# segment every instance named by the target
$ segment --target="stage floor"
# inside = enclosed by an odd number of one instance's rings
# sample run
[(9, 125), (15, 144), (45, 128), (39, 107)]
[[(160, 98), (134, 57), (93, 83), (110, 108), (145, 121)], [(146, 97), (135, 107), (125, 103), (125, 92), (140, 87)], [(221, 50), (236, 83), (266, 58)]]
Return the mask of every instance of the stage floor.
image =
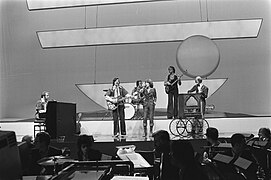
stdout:
[[(104, 118), (103, 121), (101, 117), (96, 118), (92, 117), (81, 121), (81, 134), (93, 135), (96, 142), (109, 142), (120, 141), (124, 139), (127, 141), (150, 141), (153, 139), (148, 137), (146, 140), (143, 136), (143, 128), (141, 119), (131, 119), (126, 121), (127, 136), (121, 139), (115, 139), (112, 137), (113, 123), (111, 118)], [(271, 117), (250, 117), (228, 118), (211, 118), (206, 118), (206, 119), (210, 127), (216, 127), (219, 131), (219, 136), (227, 138), (235, 133), (239, 133), (252, 134), (257, 135), (258, 129), (262, 127), (271, 127)], [(19, 143), (24, 135), (29, 135), (34, 136), (34, 124), (33, 119), (13, 118), (6, 119), (0, 119), (0, 130), (6, 130), (15, 131), (18, 143)], [(169, 125), (171, 121), (164, 116), (155, 116), (154, 121), (154, 132), (158, 130), (167, 130), (169, 133)], [(182, 137), (178, 137), (171, 135), (171, 139), (179, 139), (177, 138), (187, 139)], [(196, 138), (205, 138), (201, 136)]]

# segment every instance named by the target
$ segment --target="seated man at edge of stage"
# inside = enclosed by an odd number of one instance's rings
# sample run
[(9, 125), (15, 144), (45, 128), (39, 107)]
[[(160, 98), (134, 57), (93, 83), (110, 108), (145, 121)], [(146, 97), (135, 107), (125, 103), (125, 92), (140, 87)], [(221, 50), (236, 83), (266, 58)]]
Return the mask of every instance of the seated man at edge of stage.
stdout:
[[(113, 79), (113, 83), (112, 88), (111, 88), (106, 92), (105, 97), (106, 102), (107, 100), (107, 106), (109, 102), (111, 105), (111, 109), (113, 113), (113, 119), (114, 137), (118, 137), (119, 135), (124, 136), (126, 135), (125, 115), (124, 108), (125, 108), (124, 103), (124, 99), (132, 96), (130, 95), (129, 95), (126, 89), (121, 86), (120, 85), (120, 81), (117, 77)], [(119, 120), (120, 122), (120, 128), (119, 125)], [(121, 134), (119, 132), (120, 130)]]
[(37, 119), (41, 119), (46, 118), (47, 105), (49, 101), (49, 92), (45, 91), (43, 92), (42, 92), (40, 100), (37, 101), (36, 106), (36, 111), (35, 118)]
[(188, 93), (196, 92), (197, 93), (201, 94), (200, 101), (201, 99), (201, 112), (204, 116), (205, 112), (206, 103), (206, 99), (208, 96), (208, 87), (203, 84), (202, 82), (202, 78), (199, 76), (198, 75), (195, 79), (196, 86), (195, 84), (189, 91), (188, 89)]

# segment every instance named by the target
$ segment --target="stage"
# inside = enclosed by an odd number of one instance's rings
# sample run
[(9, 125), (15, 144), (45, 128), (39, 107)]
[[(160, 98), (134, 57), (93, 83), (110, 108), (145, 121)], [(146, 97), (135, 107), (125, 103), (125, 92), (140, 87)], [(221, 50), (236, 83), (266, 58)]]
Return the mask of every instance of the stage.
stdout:
[[(146, 139), (142, 136), (143, 134), (142, 119), (127, 119), (126, 122), (127, 135), (123, 138), (118, 138), (116, 139), (112, 137), (113, 124), (111, 115), (104, 116), (103, 112), (101, 116), (97, 115), (94, 117), (88, 116), (86, 112), (81, 121), (81, 134), (93, 135), (95, 140), (94, 148), (98, 149), (102, 152), (109, 155), (114, 156), (116, 152), (116, 146), (125, 145), (136, 145), (136, 149), (147, 151), (153, 149), (153, 139), (148, 136)], [(206, 119), (210, 127), (216, 127), (219, 131), (219, 137), (227, 139), (233, 134), (236, 133), (253, 134), (257, 136), (258, 129), (262, 127), (271, 127), (271, 117), (221, 117), (211, 117), (215, 115), (213, 112), (212, 115), (206, 115)], [(0, 124), (0, 130), (4, 130), (15, 131), (17, 140), (19, 143), (24, 135), (29, 135), (34, 136), (34, 119), (30, 118), (29, 119), (17, 118), (10, 118), (6, 119), (1, 119)], [(65, 140), (64, 142), (60, 142), (56, 139), (51, 140), (53, 145), (60, 148), (67, 147), (71, 149), (71, 158), (76, 158), (77, 149), (76, 144), (78, 135), (74, 135), (74, 138)], [(167, 130), (169, 133), (169, 125), (172, 119), (167, 119), (166, 116), (160, 115), (156, 115), (154, 118), (154, 132), (158, 130)], [(171, 135), (171, 139), (183, 139), (191, 141), (195, 151), (200, 151), (202, 146), (206, 143), (204, 135), (196, 138), (190, 137), (180, 137)]]
[[(229, 137), (234, 133), (241, 133), (252, 134), (257, 135), (258, 128), (265, 127), (271, 127), (271, 117), (228, 117), (218, 116), (214, 117), (214, 113), (210, 114), (206, 114), (206, 119), (210, 127), (216, 127), (219, 131), (219, 136), (225, 138)], [(97, 143), (98, 142), (112, 142), (115, 140), (112, 136), (113, 124), (111, 116), (101, 113), (103, 115), (96, 114), (96, 117), (90, 116), (89, 117), (87, 113), (82, 115), (81, 126), (81, 134), (93, 135)], [(1, 130), (8, 130), (15, 131), (17, 137), (17, 141), (21, 141), (21, 138), (25, 135), (29, 135), (34, 136), (34, 118), (7, 118), (5, 119), (1, 119), (0, 122)], [(126, 141), (131, 141), (146, 140), (142, 137), (143, 133), (142, 119), (136, 119), (126, 119), (126, 126), (127, 132)], [(169, 124), (172, 120), (165, 117), (167, 116), (159, 115), (154, 116), (154, 132), (158, 130), (165, 130), (169, 131)], [(171, 138), (179, 138), (172, 135), (171, 134)], [(147, 141), (151, 140), (148, 136)]]

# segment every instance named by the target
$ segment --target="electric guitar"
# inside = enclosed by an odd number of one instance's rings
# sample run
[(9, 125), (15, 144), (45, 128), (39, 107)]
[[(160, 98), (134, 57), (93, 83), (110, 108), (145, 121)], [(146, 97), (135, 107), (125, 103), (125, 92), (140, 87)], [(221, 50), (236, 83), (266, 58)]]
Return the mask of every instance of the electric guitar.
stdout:
[(108, 109), (108, 110), (112, 110), (112, 111), (118, 108), (119, 104), (125, 100), (126, 99), (131, 97), (112, 97), (112, 100), (106, 100), (107, 105)]
[(185, 74), (180, 75), (182, 76), (178, 76), (178, 77), (174, 82), (169, 85), (166, 85), (165, 87), (165, 91), (168, 95), (170, 87), (172, 86), (180, 80), (180, 78)]

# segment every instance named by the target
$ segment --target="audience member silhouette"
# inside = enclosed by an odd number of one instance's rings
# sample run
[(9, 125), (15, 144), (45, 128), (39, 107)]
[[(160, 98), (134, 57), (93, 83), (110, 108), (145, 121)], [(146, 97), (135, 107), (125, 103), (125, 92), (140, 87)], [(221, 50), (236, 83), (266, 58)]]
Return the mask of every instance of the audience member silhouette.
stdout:
[(28, 174), (30, 171), (30, 157), (32, 149), (33, 147), (34, 149), (34, 145), (32, 136), (28, 135), (26, 135), (22, 137), (22, 143), (19, 143), (18, 146), (20, 157), (21, 165), (22, 167), (23, 175), (28, 175)]
[(93, 136), (84, 135), (80, 135), (77, 142), (78, 153), (77, 153), (79, 162), (80, 161), (94, 161), (101, 160), (102, 154), (100, 151), (93, 149), (92, 148), (93, 142), (94, 144), (94, 140)]
[(206, 133), (207, 147), (204, 152), (203, 155), (203, 162), (207, 163), (211, 161), (211, 159), (215, 156), (216, 152), (215, 151), (215, 147), (217, 147), (220, 143), (219, 139), (218, 141), (219, 134), (217, 129), (213, 127), (210, 127), (206, 129)]
[(208, 178), (206, 174), (205, 174), (200, 166), (196, 161), (194, 157), (194, 150), (190, 142), (188, 141), (180, 140), (176, 140), (171, 143), (171, 154), (173, 161), (173, 162), (179, 169), (180, 176), (179, 180), (208, 180)]
[(271, 136), (270, 129), (268, 128), (260, 128), (258, 132), (259, 140), (260, 144), (262, 144), (262, 147), (265, 149), (271, 149)]
[(178, 180), (179, 178), (179, 172), (178, 167), (174, 166), (171, 161), (170, 152), (170, 137), (168, 132), (164, 130), (159, 130), (153, 134), (154, 141), (155, 161), (155, 170), (154, 175), (156, 180)]
[[(241, 179), (256, 180), (257, 178), (256, 172), (257, 172), (258, 165), (258, 161), (255, 157), (251, 150), (249, 148), (246, 143), (245, 135), (238, 133), (231, 135), (231, 142), (232, 148), (229, 150), (224, 152), (223, 154), (233, 157), (233, 158), (229, 164), (231, 165), (223, 168), (223, 172), (228, 179)], [(240, 157), (252, 162), (252, 163), (249, 168), (249, 169), (246, 170), (239, 167), (235, 165), (234, 164), (239, 157)]]
[(231, 135), (231, 139), (232, 151), (231, 149), (230, 154), (235, 158), (242, 157), (246, 159), (256, 163), (256, 159), (255, 158), (246, 144), (245, 136), (242, 134), (238, 133)]
[(50, 135), (46, 132), (41, 132), (37, 134), (35, 139), (34, 142), (34, 147), (31, 152), (31, 164), (30, 166), (31, 174), (39, 175), (40, 174), (53, 174), (53, 168), (51, 167), (45, 168), (39, 165), (38, 162), (39, 160), (43, 158), (62, 155), (62, 151), (52, 146), (50, 146), (50, 139), (51, 139)]
[(26, 143), (29, 149), (30, 147), (30, 149), (34, 148), (34, 146), (33, 137), (29, 135), (26, 135), (22, 137), (22, 142), (26, 142)]

